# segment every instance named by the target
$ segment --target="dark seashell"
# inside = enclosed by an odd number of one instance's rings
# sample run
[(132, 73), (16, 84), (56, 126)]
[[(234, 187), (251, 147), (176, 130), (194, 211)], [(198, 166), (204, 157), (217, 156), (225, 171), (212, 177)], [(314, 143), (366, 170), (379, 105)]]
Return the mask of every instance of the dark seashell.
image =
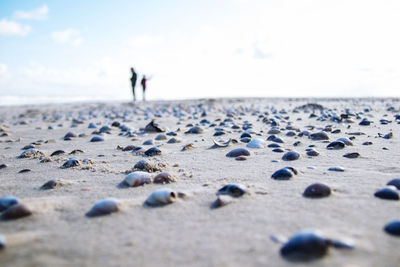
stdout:
[(119, 205), (120, 205), (119, 201), (113, 198), (107, 198), (102, 200), (101, 200), (96, 203), (89, 212), (85, 213), (87, 217), (94, 217), (106, 215), (119, 211)]
[(104, 138), (102, 136), (96, 135), (98, 136), (93, 136), (90, 141), (91, 142), (99, 142), (104, 141)]
[(331, 132), (333, 134), (337, 134), (341, 132), (341, 130), (340, 129), (336, 129)]
[(280, 145), (276, 143), (272, 143), (267, 146), (270, 148), (279, 148), (280, 146)]
[(242, 137), (244, 138), (240, 138), (240, 141), (243, 143), (248, 143), (252, 140), (251, 139), (250, 137)]
[(125, 147), (121, 150), (124, 151), (131, 151), (136, 147), (133, 145), (129, 145)]
[(282, 160), (287, 161), (291, 161), (296, 160), (300, 158), (300, 154), (298, 152), (294, 151), (290, 151), (286, 152), (282, 157)]
[(353, 144), (349, 138), (343, 137), (336, 140), (337, 141), (343, 142), (346, 146), (353, 146)]
[(216, 200), (211, 204), (210, 208), (213, 209), (222, 207), (227, 205), (231, 203), (232, 202), (232, 198), (227, 196), (218, 196)]
[(30, 144), (25, 146), (21, 149), (24, 150), (32, 148), (35, 148), (35, 145), (34, 144)]
[(7, 165), (5, 164), (0, 164), (0, 169), (3, 169), (7, 167)]
[(204, 132), (204, 130), (199, 126), (194, 126), (187, 131), (184, 133), (196, 134), (200, 134)]
[(122, 126), (119, 126), (120, 130), (122, 131), (120, 132), (129, 132), (131, 130), (128, 126), (124, 125), (120, 125)]
[(272, 150), (272, 152), (281, 153), (282, 153), (285, 151), (281, 148), (276, 148)]
[(223, 131), (217, 131), (212, 135), (214, 136), (218, 136), (225, 135), (225, 132)]
[(50, 156), (53, 156), (60, 155), (65, 153), (65, 151), (61, 150), (57, 150), (53, 152)]
[(147, 139), (149, 140), (145, 140), (142, 145), (154, 145), (154, 143), (153, 139)]
[(118, 121), (114, 121), (111, 125), (113, 127), (120, 127), (121, 125), (122, 124)]
[(163, 183), (161, 184), (174, 182), (177, 180), (169, 173), (165, 172), (161, 172), (153, 178), (153, 183)]
[(168, 136), (177, 136), (177, 133), (172, 131), (165, 134)]
[(329, 137), (326, 132), (322, 131), (320, 132), (314, 133), (309, 135), (310, 139), (314, 141), (325, 140), (329, 140)]
[(318, 156), (319, 155), (319, 151), (318, 153), (317, 151), (313, 149), (308, 149), (310, 150), (307, 150), (306, 154), (309, 156), (313, 156), (311, 157)]
[(343, 168), (339, 166), (336, 166), (328, 168), (328, 172), (329, 171), (344, 172), (344, 168)]
[(68, 154), (74, 154), (85, 153), (83, 151), (79, 149), (76, 149), (72, 151)]
[(274, 134), (272, 135), (277, 134), (281, 133), (281, 131), (276, 127), (271, 127), (271, 129), (266, 133), (269, 134)]
[(271, 177), (272, 178), (276, 180), (287, 180), (293, 177), (293, 175), (297, 175), (297, 170), (292, 167), (285, 167), (283, 168), (278, 170), (273, 173)]
[(359, 124), (359, 125), (364, 126), (369, 126), (371, 123), (372, 122), (367, 119), (365, 117)]
[(400, 189), (400, 178), (397, 178), (393, 179), (386, 184), (388, 185), (395, 186), (399, 191)]
[(99, 130), (99, 133), (110, 133), (111, 132), (111, 128), (107, 125), (102, 126)]
[(21, 170), (17, 173), (26, 173), (32, 171), (29, 169), (24, 169), (22, 170)]
[(247, 160), (247, 157), (245, 156), (239, 156), (234, 159), (238, 161), (243, 161)]
[(301, 143), (301, 141), (297, 141), (293, 143), (293, 146), (299, 146)]
[(65, 162), (62, 166), (61, 168), (68, 168), (78, 166), (80, 165), (79, 161), (75, 158), (71, 158)]
[(337, 149), (335, 150), (339, 149), (343, 149), (345, 147), (345, 143), (344, 143), (340, 141), (333, 141), (335, 142), (330, 142), (332, 143), (328, 144), (327, 149)]
[(29, 148), (31, 149), (28, 149), (22, 152), (18, 157), (19, 158), (39, 158), (44, 156), (44, 154), (38, 150), (33, 148)]
[(351, 152), (353, 153), (348, 153), (344, 155), (343, 156), (343, 157), (350, 158), (357, 158), (361, 155), (357, 152)]
[(159, 155), (161, 154), (161, 150), (157, 147), (153, 147), (145, 151), (145, 155), (148, 156), (152, 156)]
[(301, 231), (290, 238), (288, 242), (284, 244), (280, 251), (281, 255), (285, 258), (291, 261), (309, 261), (317, 259), (322, 257), (327, 254), (330, 243), (328, 239), (318, 233), (311, 231)]
[(19, 200), (16, 198), (12, 196), (8, 196), (0, 198), (0, 212), (2, 212), (10, 207), (19, 203)]
[(251, 138), (251, 135), (247, 132), (243, 132), (240, 137), (241, 138), (246, 138), (244, 137)]
[(155, 137), (155, 140), (159, 141), (164, 140), (168, 139), (167, 138), (167, 136), (165, 134), (161, 133), (159, 134)]
[(64, 140), (67, 140), (65, 139), (71, 140), (71, 138), (74, 138), (78, 136), (76, 134), (72, 132), (68, 132), (64, 137)]
[(296, 135), (297, 134), (293, 131), (288, 131), (286, 134), (286, 136), (291, 137)]
[(89, 123), (88, 128), (93, 129), (93, 128), (97, 128), (97, 125), (96, 124), (92, 122), (93, 123)]
[(384, 139), (391, 139), (393, 137), (393, 133), (391, 132), (383, 136)]
[(265, 140), (270, 141), (271, 141), (277, 137), (275, 135), (271, 135)]
[(396, 187), (392, 186), (388, 186), (386, 187), (381, 189), (377, 191), (374, 195), (376, 197), (389, 200), (398, 200), (400, 199), (399, 194), (396, 189)]
[(270, 141), (277, 143), (284, 143), (284, 142), (281, 138), (277, 137), (274, 138)]
[(399, 236), (400, 236), (400, 220), (394, 220), (385, 225), (384, 230), (388, 233), (392, 235)]
[(173, 137), (167, 141), (167, 143), (172, 144), (177, 143), (181, 143), (181, 140), (177, 138)]
[(165, 132), (165, 128), (162, 127), (157, 123), (153, 120), (145, 126), (145, 131), (148, 132)]
[(314, 183), (306, 188), (303, 194), (303, 196), (313, 198), (317, 198), (326, 197), (330, 195), (331, 194), (331, 190), (330, 187), (320, 183)]
[(226, 157), (233, 157), (235, 158), (241, 156), (250, 156), (250, 151), (246, 150), (248, 149), (242, 148), (237, 148), (232, 150), (226, 154)]
[(10, 220), (22, 218), (28, 216), (30, 216), (32, 213), (26, 206), (20, 203), (11, 206), (4, 211), (1, 215), (1, 220)]
[(44, 190), (54, 189), (55, 188), (62, 185), (61, 181), (52, 179), (52, 180), (47, 181), (46, 183), (41, 186), (41, 189)]
[(248, 191), (244, 185), (238, 184), (229, 184), (222, 187), (222, 188), (218, 190), (217, 195), (228, 195), (234, 197), (240, 197), (247, 193), (248, 193)]

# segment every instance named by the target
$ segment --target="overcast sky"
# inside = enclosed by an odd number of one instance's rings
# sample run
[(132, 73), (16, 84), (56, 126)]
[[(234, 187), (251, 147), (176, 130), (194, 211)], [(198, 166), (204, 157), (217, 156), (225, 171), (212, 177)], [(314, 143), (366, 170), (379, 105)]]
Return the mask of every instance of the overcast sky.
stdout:
[(339, 97), (362, 96), (400, 96), (400, 1), (392, 0), (329, 0), (272, 0), (158, 0), (72, 1), (0, 0), (0, 96), (93, 96), (112, 99), (131, 99), (130, 66), (135, 67), (139, 75), (153, 75), (148, 84), (148, 99), (175, 99), (204, 97), (301, 96), (335, 96)]

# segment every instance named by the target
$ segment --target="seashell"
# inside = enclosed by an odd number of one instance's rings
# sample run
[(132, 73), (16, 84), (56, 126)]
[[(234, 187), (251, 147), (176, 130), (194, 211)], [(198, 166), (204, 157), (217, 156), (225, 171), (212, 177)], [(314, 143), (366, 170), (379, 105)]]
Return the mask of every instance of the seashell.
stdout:
[(329, 140), (329, 137), (326, 132), (322, 131), (321, 132), (313, 133), (308, 136), (312, 139), (311, 140), (315, 141), (324, 140)]
[(29, 169), (24, 169), (22, 170), (21, 170), (17, 173), (26, 173), (32, 171)]
[(42, 188), (40, 189), (45, 190), (53, 189), (55, 188), (63, 185), (63, 182), (60, 180), (55, 180), (53, 179), (48, 181), (40, 187)]
[(169, 204), (175, 201), (176, 197), (177, 197), (177, 193), (167, 188), (163, 188), (155, 191), (146, 199), (145, 204), (151, 206), (160, 206), (164, 205)]
[(65, 151), (61, 150), (57, 150), (53, 152), (50, 156), (53, 156), (60, 155), (65, 153)]
[(347, 137), (343, 137), (336, 140), (337, 141), (343, 142), (345, 145), (349, 146), (353, 146), (353, 144), (350, 139), (346, 138)]
[(33, 213), (23, 204), (20, 203), (13, 205), (6, 209), (1, 215), (0, 219), (3, 220), (10, 220), (22, 218), (28, 216), (29, 216)]
[(93, 136), (90, 141), (91, 142), (99, 142), (104, 141), (104, 137), (103, 137), (99, 135), (95, 135), (97, 136)]
[(214, 138), (213, 140), (214, 144), (218, 147), (225, 147), (229, 146), (232, 140), (233, 139), (230, 139), (226, 141), (216, 141)]
[(264, 140), (257, 138), (253, 138), (248, 144), (247, 142), (247, 147), (252, 148), (264, 148), (266, 146), (266, 142)]
[(168, 139), (167, 138), (167, 136), (165, 134), (161, 133), (159, 134), (155, 137), (155, 140), (159, 141), (164, 140)]
[(182, 141), (180, 139), (173, 137), (167, 141), (167, 143), (172, 144), (177, 143), (181, 143)]
[(92, 122), (93, 123), (89, 123), (88, 127), (89, 129), (93, 128), (97, 128), (97, 125), (96, 124)]
[(218, 130), (212, 135), (214, 136), (218, 136), (225, 135), (225, 132), (222, 130)]
[(271, 127), (271, 128), (267, 133), (267, 134), (271, 134), (276, 135), (274, 134), (279, 134), (282, 132), (278, 129), (280, 128), (275, 127)]
[(243, 161), (247, 160), (247, 157), (245, 156), (239, 156), (234, 159), (238, 161)]
[(319, 151), (318, 153), (317, 151), (313, 149), (308, 149), (310, 150), (307, 150), (306, 154), (309, 156), (313, 156), (311, 157), (318, 156), (319, 155)]
[(135, 148), (137, 147), (133, 145), (129, 145), (127, 146), (123, 148), (122, 147), (122, 151), (131, 151)]
[(211, 208), (213, 209), (225, 206), (231, 203), (232, 203), (232, 198), (228, 196), (218, 196), (216, 200), (211, 204)]
[(76, 134), (72, 132), (68, 132), (64, 137), (63, 139), (66, 140), (71, 140), (71, 138), (74, 138), (78, 136)]
[(167, 136), (177, 136), (177, 133), (173, 131), (166, 133)]
[(144, 130), (147, 132), (164, 132), (166, 131), (165, 128), (161, 127), (158, 123), (155, 122), (155, 120), (152, 120), (151, 122), (146, 125)]
[(291, 161), (296, 160), (300, 158), (300, 154), (298, 152), (294, 151), (290, 151), (286, 152), (282, 157), (282, 160), (287, 161)]
[(32, 148), (35, 148), (35, 145), (34, 144), (30, 144), (25, 146), (21, 149), (24, 150)]
[(110, 133), (111, 132), (111, 128), (107, 125), (102, 126), (99, 130), (99, 133)]
[(154, 145), (154, 143), (153, 139), (149, 139), (145, 141), (144, 141), (142, 145)]
[(279, 148), (280, 146), (280, 145), (276, 143), (272, 143), (267, 146), (270, 148)]
[(393, 137), (393, 133), (391, 132), (383, 136), (384, 139), (391, 139)]
[(151, 147), (151, 148), (145, 151), (145, 155), (148, 156), (152, 156), (159, 155), (161, 154), (161, 150), (157, 147)]
[(252, 140), (251, 139), (250, 137), (242, 137), (244, 138), (240, 138), (240, 141), (244, 143), (248, 143)]
[(113, 198), (107, 198), (97, 202), (86, 214), (87, 217), (94, 217), (106, 215), (119, 211), (119, 207), (120, 203), (119, 201)]
[(390, 186), (388, 186), (377, 191), (374, 195), (376, 197), (389, 200), (399, 200), (400, 198), (399, 194), (396, 189), (398, 189), (394, 186), (388, 185)]
[(283, 168), (278, 170), (273, 173), (271, 177), (272, 178), (276, 180), (287, 180), (293, 177), (293, 175), (297, 175), (297, 173), (298, 173), (296, 169), (292, 167), (285, 167)]
[(400, 190), (400, 178), (397, 178), (393, 179), (386, 184), (388, 185), (395, 186), (396, 188)]
[(282, 153), (285, 151), (281, 148), (276, 148), (272, 150), (272, 152), (281, 153)]
[(275, 137), (270, 140), (271, 141), (277, 143), (284, 143), (284, 142), (281, 138), (277, 137)]
[(79, 149), (76, 149), (72, 151), (68, 154), (76, 154), (85, 153), (83, 151)]
[(400, 220), (393, 220), (385, 225), (384, 230), (385, 231), (391, 235), (400, 236)]
[(163, 169), (158, 165), (160, 164), (155, 164), (145, 159), (139, 161), (134, 165), (134, 169), (135, 169), (143, 171), (150, 172), (160, 171)]
[(128, 174), (125, 178), (123, 182), (126, 185), (132, 187), (140, 186), (146, 184), (150, 184), (151, 182), (151, 174), (147, 172), (140, 171), (136, 171)]
[(141, 146), (137, 146), (139, 147), (135, 147), (132, 151), (132, 153), (139, 154), (144, 154), (145, 152), (144, 148)]
[(248, 193), (248, 191), (244, 185), (240, 184), (227, 184), (220, 189), (218, 190), (217, 195), (228, 195), (232, 197), (240, 197), (247, 193)]
[(249, 156), (250, 154), (250, 153), (247, 149), (243, 148), (237, 148), (232, 150), (226, 154), (226, 157), (233, 157), (235, 158), (241, 156)]
[(8, 196), (0, 198), (0, 212), (2, 212), (10, 207), (19, 203), (19, 200), (16, 198), (12, 196)]
[(329, 171), (344, 172), (344, 168), (343, 168), (339, 166), (336, 166), (328, 168), (328, 172)]
[(0, 235), (0, 250), (5, 248), (6, 246), (6, 240), (4, 236), (2, 235)]
[(72, 157), (73, 158), (69, 158), (61, 167), (62, 168), (69, 168), (77, 166), (81, 165), (80, 164), (78, 160), (76, 158)]
[(5, 164), (0, 164), (0, 169), (3, 169), (7, 167), (7, 165)]
[(44, 157), (44, 154), (38, 150), (34, 148), (30, 148), (22, 152), (18, 157), (19, 158), (37, 158)]
[(291, 137), (296, 135), (297, 134), (293, 131), (288, 131), (286, 134), (286, 136)]
[(332, 240), (327, 238), (317, 231), (308, 230), (304, 230), (297, 233), (290, 238), (283, 246), (280, 251), (281, 255), (286, 259), (290, 261), (308, 261), (315, 260), (321, 258), (327, 254), (329, 246), (332, 246), (336, 248), (352, 249), (353, 245), (342, 241), (336, 240)]
[(320, 183), (314, 183), (306, 188), (303, 194), (303, 196), (311, 198), (317, 198), (326, 197), (330, 195), (331, 194), (331, 190), (330, 187)]
[(200, 134), (204, 132), (203, 128), (202, 128), (199, 126), (194, 126), (192, 127), (187, 131), (184, 133), (196, 134)]
[(293, 146), (299, 146), (301, 143), (301, 141), (297, 141), (293, 143)]
[(158, 174), (153, 178), (153, 183), (168, 183), (175, 182), (176, 180), (170, 173), (164, 172), (162, 172)]
[(344, 155), (343, 156), (343, 157), (350, 158), (357, 158), (361, 155), (357, 152), (353, 152), (351, 153), (347, 153)]
[(345, 147), (345, 143), (340, 141), (333, 141), (335, 142), (330, 142), (332, 143), (328, 144), (326, 148), (331, 150), (335, 149), (335, 150), (339, 149), (343, 149)]
[(251, 134), (247, 132), (243, 132), (240, 137), (241, 138), (251, 138)]
[(120, 127), (121, 125), (122, 124), (118, 121), (114, 121), (111, 125), (113, 127)]
[(371, 120), (370, 122), (367, 118), (366, 118), (362, 119), (362, 120), (359, 124), (359, 125), (364, 126), (369, 126), (371, 124)]

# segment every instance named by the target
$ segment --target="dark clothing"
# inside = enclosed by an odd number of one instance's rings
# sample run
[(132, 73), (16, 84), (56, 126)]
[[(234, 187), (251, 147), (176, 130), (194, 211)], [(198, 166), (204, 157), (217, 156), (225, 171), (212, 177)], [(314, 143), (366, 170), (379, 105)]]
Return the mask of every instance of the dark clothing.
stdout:
[(141, 81), (141, 85), (143, 90), (143, 101), (145, 101), (145, 96), (146, 84), (147, 80), (144, 76)]
[(135, 88), (136, 84), (137, 76), (136, 72), (132, 72), (132, 77), (130, 78), (132, 87), (132, 91), (134, 99), (135, 101), (136, 99), (135, 92)]

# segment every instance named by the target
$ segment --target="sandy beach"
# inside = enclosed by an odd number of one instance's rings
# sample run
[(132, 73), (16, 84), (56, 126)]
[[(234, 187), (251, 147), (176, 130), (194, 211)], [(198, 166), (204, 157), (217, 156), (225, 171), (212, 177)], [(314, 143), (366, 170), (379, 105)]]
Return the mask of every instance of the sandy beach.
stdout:
[[(346, 267), (367, 266), (400, 266), (400, 237), (386, 233), (383, 227), (391, 221), (400, 219), (400, 202), (376, 197), (374, 193), (385, 187), (390, 180), (400, 177), (400, 144), (399, 139), (400, 103), (398, 99), (318, 99), (251, 98), (247, 99), (207, 99), (176, 101), (155, 101), (132, 103), (97, 103), (0, 107), (0, 166), (0, 197), (13, 196), (33, 214), (20, 218), (0, 221), (0, 234), (5, 238), (5, 248), (0, 250), (0, 266), (342, 266)], [(309, 261), (290, 261), (279, 252), (283, 244), (271, 241), (271, 235), (287, 238), (304, 229), (320, 230), (327, 238), (346, 240), (353, 245), (353, 249), (337, 249), (330, 245), (325, 256)], [(124, 180), (129, 173), (136, 171), (135, 164), (143, 159), (156, 167), (149, 173), (152, 178), (161, 172), (168, 172), (176, 181), (166, 184), (151, 183), (133, 187), (124, 185)], [(118, 203), (118, 211), (108, 215), (91, 217), (85, 215), (97, 202), (107, 198), (115, 198)], [(144, 204), (151, 193), (162, 188), (168, 188), (176, 193), (172, 203), (155, 207)], [(221, 207), (211, 206), (217, 198), (216, 192), (228, 184), (242, 184), (246, 193), (239, 197), (224, 196)], [(330, 187), (331, 195), (319, 198), (303, 197), (304, 190), (313, 183), (322, 183)], [(273, 173), (286, 166), (294, 168), (297, 173), (287, 180), (272, 179)], [(251, 154), (237, 160), (225, 154), (237, 148), (245, 148)], [(282, 156), (289, 151), (298, 151), (299, 159), (283, 161)], [(315, 140), (310, 134), (325, 132), (328, 140)], [(40, 188), (51, 179), (58, 181), (51, 190)], [(77, 161), (76, 166), (61, 168), (73, 156)], [(328, 144), (344, 137), (335, 149), (327, 149)], [(148, 155), (144, 152), (155, 146), (162, 152)], [(231, 140), (226, 147), (215, 146), (213, 139), (220, 142)], [(33, 156), (19, 157), (27, 148), (34, 152)], [(259, 148), (247, 146), (252, 139), (258, 139)], [(307, 149), (317, 151), (313, 157), (307, 154)], [(330, 167), (340, 167), (343, 171), (330, 171)], [(153, 119), (157, 127), (146, 127)], [(97, 135), (101, 141), (90, 142)], [(349, 158), (343, 156), (349, 153), (355, 153)], [(68, 131), (72, 138), (64, 138)], [(250, 137), (240, 137), (246, 132)]]

